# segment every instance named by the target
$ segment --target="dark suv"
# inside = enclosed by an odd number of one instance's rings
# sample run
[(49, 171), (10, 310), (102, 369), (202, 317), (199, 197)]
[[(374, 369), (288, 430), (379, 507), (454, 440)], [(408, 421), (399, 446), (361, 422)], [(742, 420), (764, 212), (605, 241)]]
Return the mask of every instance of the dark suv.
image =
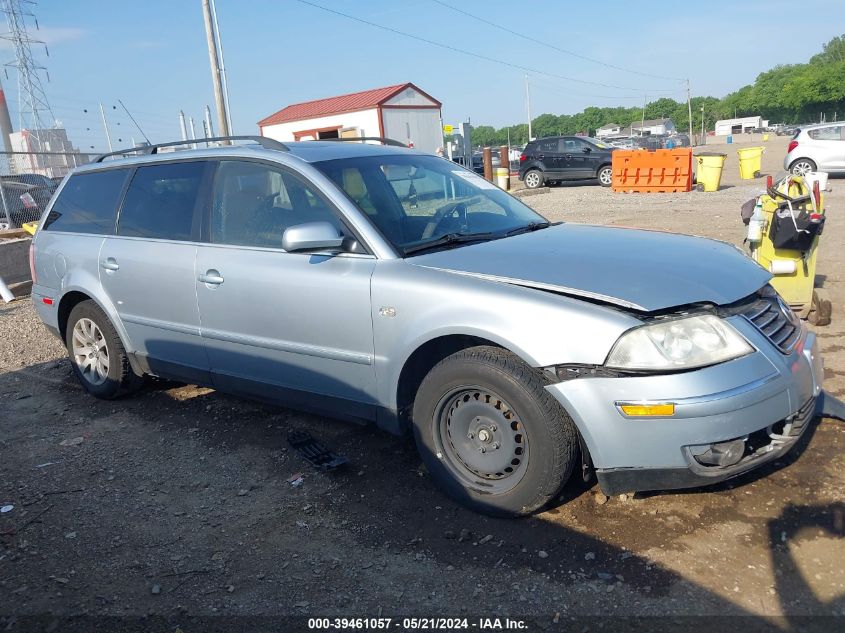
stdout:
[(528, 144), (520, 157), (519, 179), (524, 181), (527, 188), (532, 189), (539, 187), (546, 183), (555, 183), (562, 180), (597, 179), (602, 186), (610, 186), (612, 178), (611, 155), (613, 148), (596, 139), (585, 137), (565, 136), (567, 137), (550, 137), (532, 141)]

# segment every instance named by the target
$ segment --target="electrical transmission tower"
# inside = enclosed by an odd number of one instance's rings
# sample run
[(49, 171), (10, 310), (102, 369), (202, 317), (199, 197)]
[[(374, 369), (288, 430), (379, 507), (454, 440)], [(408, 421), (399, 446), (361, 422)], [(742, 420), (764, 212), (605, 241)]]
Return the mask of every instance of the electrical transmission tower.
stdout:
[(50, 80), (46, 68), (35, 61), (32, 54), (32, 45), (43, 45), (48, 57), (49, 52), (45, 43), (30, 36), (25, 23), (26, 18), (32, 18), (38, 31), (38, 22), (33, 13), (27, 8), (36, 4), (30, 0), (0, 0), (0, 10), (5, 14), (8, 26), (8, 32), (0, 34), (0, 38), (9, 41), (14, 48), (15, 60), (5, 64), (6, 68), (15, 68), (18, 72), (18, 98), (19, 130), (29, 130), (31, 137), (40, 144), (42, 132), (55, 126), (55, 119), (39, 76), (41, 70)]

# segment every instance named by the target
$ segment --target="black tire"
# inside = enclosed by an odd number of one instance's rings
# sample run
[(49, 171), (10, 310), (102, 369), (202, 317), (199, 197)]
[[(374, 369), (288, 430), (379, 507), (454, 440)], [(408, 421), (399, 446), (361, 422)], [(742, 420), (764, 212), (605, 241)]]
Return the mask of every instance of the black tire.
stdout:
[(598, 170), (597, 174), (597, 178), (601, 186), (605, 187), (609, 187), (612, 183), (612, 165), (604, 165)]
[(545, 178), (543, 172), (538, 169), (531, 169), (524, 174), (523, 181), (527, 189), (535, 189), (543, 186)]
[[(495, 516), (523, 516), (538, 511), (558, 495), (572, 473), (578, 450), (578, 435), (572, 420), (556, 400), (545, 389), (542, 374), (508, 351), (494, 347), (480, 346), (462, 350), (442, 360), (425, 377), (417, 393), (413, 408), (413, 428), (418, 449), (432, 478), (446, 494), (475, 511)], [(478, 469), (487, 470), (487, 463), (473, 471), (464, 458), (476, 465), (488, 459), (492, 469), (489, 474), (481, 474)], [(456, 420), (463, 415), (469, 426), (462, 426)], [(494, 473), (503, 463), (513, 465)], [(484, 439), (489, 452), (481, 451)], [(476, 451), (484, 452), (486, 456), (477, 456)]]
[(789, 169), (790, 172), (796, 175), (803, 175), (810, 171), (816, 171), (817, 167), (814, 161), (806, 158), (799, 158), (792, 162)]
[[(102, 399), (113, 399), (135, 391), (143, 384), (143, 377), (135, 373), (131, 366), (125, 349), (116, 330), (102, 309), (93, 300), (86, 300), (79, 303), (71, 310), (66, 327), (65, 341), (72, 367), (76, 377), (88, 393)], [(99, 347), (96, 352), (96, 357), (79, 355), (74, 351), (75, 340), (78, 345), (76, 351), (93, 348), (83, 343), (91, 340), (97, 340)], [(96, 362), (103, 357), (108, 370), (101, 376), (92, 365), (83, 365), (87, 359)], [(77, 330), (78, 323), (81, 329), (94, 333), (89, 339), (84, 333)], [(91, 323), (95, 328), (89, 328)]]

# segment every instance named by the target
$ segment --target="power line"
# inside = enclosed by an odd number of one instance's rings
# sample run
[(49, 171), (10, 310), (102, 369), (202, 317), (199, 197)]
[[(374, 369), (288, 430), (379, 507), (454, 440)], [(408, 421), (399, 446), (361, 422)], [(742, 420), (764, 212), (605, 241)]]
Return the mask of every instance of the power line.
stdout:
[[(632, 88), (581, 79), (538, 70), (478, 53), (473, 52), (429, 39), (373, 22), (306, 0), (295, 0), (302, 4), (376, 28), (412, 39), (434, 46), (476, 58), (506, 66), (522, 71), (579, 83), (629, 91), (642, 92), (646, 90), (642, 88)], [(666, 92), (666, 91), (649, 89), (648, 92)]]
[[(653, 74), (619, 66), (586, 56), (580, 54), (537, 39), (493, 22), (484, 18), (470, 13), (440, 0), (430, 0), (437, 4), (493, 27), (526, 40), (574, 57), (620, 71), (639, 75), (652, 78), (674, 81), (686, 81), (683, 79)], [(653, 90), (648, 90), (651, 92), (657, 92)]]

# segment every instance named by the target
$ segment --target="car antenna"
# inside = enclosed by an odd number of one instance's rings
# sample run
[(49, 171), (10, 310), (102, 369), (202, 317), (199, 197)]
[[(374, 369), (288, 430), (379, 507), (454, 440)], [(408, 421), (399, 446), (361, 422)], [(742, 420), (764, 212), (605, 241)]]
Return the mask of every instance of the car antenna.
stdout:
[(143, 131), (140, 126), (131, 114), (128, 109), (122, 101), (118, 98), (118, 103), (122, 106), (126, 113), (138, 129), (145, 140), (149, 144), (151, 144), (150, 140)]

